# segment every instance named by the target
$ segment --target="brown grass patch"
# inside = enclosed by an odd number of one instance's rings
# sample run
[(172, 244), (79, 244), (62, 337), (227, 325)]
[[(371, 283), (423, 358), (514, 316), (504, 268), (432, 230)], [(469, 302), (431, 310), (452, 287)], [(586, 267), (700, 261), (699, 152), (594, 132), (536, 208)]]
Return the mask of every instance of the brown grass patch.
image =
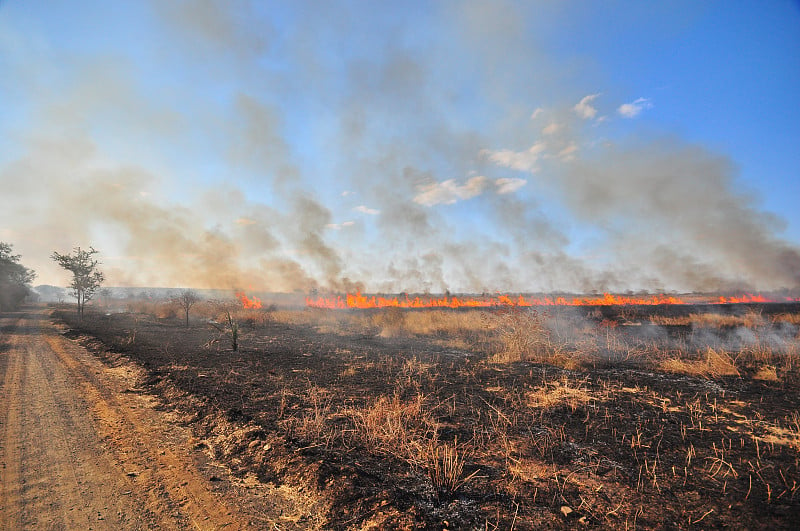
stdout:
[(580, 406), (599, 400), (582, 386), (565, 378), (560, 381), (548, 382), (541, 386), (527, 393), (527, 403), (530, 407), (537, 408), (550, 408), (562, 404), (566, 404), (574, 411)]
[(767, 366), (763, 366), (754, 374), (753, 379), (765, 381), (770, 381), (775, 382), (779, 380), (777, 373), (776, 367), (769, 365), (765, 365)]
[(765, 320), (759, 311), (750, 310), (743, 315), (730, 315), (714, 313), (692, 313), (687, 316), (677, 316), (651, 315), (649, 319), (651, 323), (663, 326), (693, 326), (699, 328), (747, 327), (748, 328), (755, 328), (765, 325)]
[(704, 357), (699, 360), (685, 360), (678, 358), (673, 358), (662, 361), (657, 367), (661, 370), (667, 372), (712, 378), (716, 378), (724, 376), (740, 376), (740, 373), (736, 366), (734, 361), (727, 352), (717, 350), (708, 348)]
[(800, 313), (782, 313), (771, 317), (772, 322), (777, 323), (788, 323), (794, 325), (800, 326)]

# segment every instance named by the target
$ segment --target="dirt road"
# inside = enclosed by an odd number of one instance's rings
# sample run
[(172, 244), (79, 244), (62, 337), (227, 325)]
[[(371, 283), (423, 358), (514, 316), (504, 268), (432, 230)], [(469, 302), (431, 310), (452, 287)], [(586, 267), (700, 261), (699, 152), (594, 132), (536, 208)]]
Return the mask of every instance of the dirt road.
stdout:
[(208, 467), (203, 468), (190, 453), (193, 442), (187, 430), (164, 420), (165, 414), (154, 409), (151, 397), (129, 390), (137, 384), (131, 367), (108, 368), (77, 344), (61, 336), (42, 308), (30, 308), (0, 317), (0, 529), (246, 529), (245, 519), (215, 490), (224, 474), (212, 475)]

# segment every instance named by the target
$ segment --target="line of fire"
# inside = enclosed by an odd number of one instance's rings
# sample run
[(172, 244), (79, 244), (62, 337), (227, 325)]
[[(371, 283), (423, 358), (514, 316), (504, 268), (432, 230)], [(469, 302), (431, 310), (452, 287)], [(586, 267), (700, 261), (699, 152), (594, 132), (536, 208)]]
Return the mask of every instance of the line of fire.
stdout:
[(508, 307), (565, 306), (595, 306), (717, 304), (799, 302), (800, 298), (784, 297), (769, 297), (759, 294), (746, 294), (735, 296), (719, 296), (711, 297), (694, 295), (687, 297), (661, 294), (644, 296), (631, 296), (606, 293), (596, 296), (570, 297), (560, 296), (554, 297), (499, 294), (495, 295), (469, 296), (417, 296), (401, 295), (397, 296), (363, 295), (359, 293), (341, 295), (313, 297), (306, 297), (306, 306), (312, 308), (343, 309), (402, 308), (414, 309), (419, 308), (485, 308)]

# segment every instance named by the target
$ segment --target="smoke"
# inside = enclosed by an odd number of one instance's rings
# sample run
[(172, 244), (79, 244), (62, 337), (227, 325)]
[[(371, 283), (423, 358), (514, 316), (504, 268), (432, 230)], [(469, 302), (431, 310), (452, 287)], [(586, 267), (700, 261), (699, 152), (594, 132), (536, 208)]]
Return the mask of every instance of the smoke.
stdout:
[(100, 51), (64, 46), (43, 32), (30, 35), (0, 17), (0, 47), (7, 73), (0, 92), (21, 103), (16, 121), (5, 127), (11, 149), (0, 160), (0, 239), (10, 241), (44, 282), (60, 283), (61, 274), (47, 257), (79, 245), (99, 248), (109, 284), (269, 290), (500, 291), (711, 290), (768, 289), (800, 287), (800, 250), (779, 237), (782, 221), (760, 210), (755, 195), (741, 188), (732, 160), (684, 140), (643, 134), (636, 138), (596, 139), (606, 94), (585, 90), (537, 41), (557, 7), (545, 3), (534, 6), (479, 1), (433, 6), (419, 19), (408, 18), (405, 8), (357, 3), (334, 7), (317, 3), (269, 11), (257, 3), (206, 0), (202, 2), (152, 2), (136, 8), (132, 21), (146, 31), (135, 54), (110, 32), (126, 25), (125, 15), (105, 7), (72, 22), (71, 31), (82, 35), (99, 23), (109, 25), (108, 43)]
[(598, 155), (574, 159), (548, 185), (557, 186), (559, 195), (580, 220), (598, 225), (613, 236), (613, 249), (671, 285), (678, 285), (689, 289), (716, 290), (734, 287), (745, 288), (776, 289), (800, 285), (800, 251), (774, 235), (782, 225), (776, 217), (757, 209), (754, 195), (736, 188), (733, 165), (728, 159), (711, 153), (704, 148), (673, 139), (656, 139), (642, 145), (604, 148)]

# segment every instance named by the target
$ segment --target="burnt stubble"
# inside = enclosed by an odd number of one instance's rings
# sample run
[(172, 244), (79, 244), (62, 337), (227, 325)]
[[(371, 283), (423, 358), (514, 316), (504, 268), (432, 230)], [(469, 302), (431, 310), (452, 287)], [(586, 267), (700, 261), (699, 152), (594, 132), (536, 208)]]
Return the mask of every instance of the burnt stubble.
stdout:
[(71, 328), (69, 333), (111, 364), (134, 363), (145, 368), (147, 376), (133, 392), (153, 393), (195, 431), (199, 449), (228, 466), (242, 481), (254, 479), (292, 493), (293, 507), (283, 507), (285, 527), (337, 529), (394, 528), (404, 529), (685, 528), (790, 529), (800, 520), (800, 371), (797, 355), (800, 303), (750, 305), (613, 307), (560, 310), (535, 309), (402, 311), (242, 310), (239, 351), (233, 352), (218, 331), (198, 319), (188, 329), (179, 317), (158, 318), (154, 313), (89, 313), (80, 324), (69, 311), (56, 312)]

